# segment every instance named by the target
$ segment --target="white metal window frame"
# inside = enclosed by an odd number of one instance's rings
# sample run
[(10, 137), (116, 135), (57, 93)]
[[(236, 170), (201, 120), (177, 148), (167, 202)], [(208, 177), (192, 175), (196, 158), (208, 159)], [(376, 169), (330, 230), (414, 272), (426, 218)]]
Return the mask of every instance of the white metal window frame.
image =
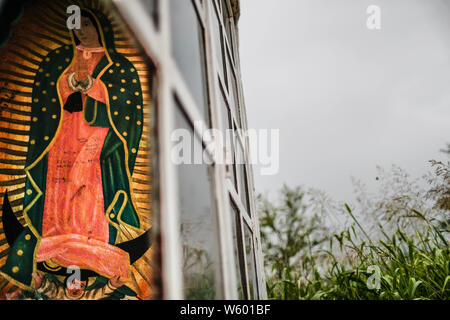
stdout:
[[(176, 107), (173, 102), (175, 95), (178, 99), (185, 114), (192, 123), (202, 118), (197, 105), (176, 64), (171, 51), (170, 10), (169, 0), (158, 1), (158, 26), (139, 0), (112, 0), (142, 46), (156, 66), (157, 72), (157, 120), (155, 121), (157, 133), (158, 157), (159, 213), (158, 226), (161, 237), (161, 245), (162, 299), (183, 299), (182, 259), (179, 226), (178, 190), (177, 167), (171, 160), (171, 150), (172, 146), (171, 135), (175, 126)], [(256, 298), (267, 299), (259, 234), (258, 214), (255, 207), (253, 173), (250, 164), (248, 138), (241, 136), (239, 132), (235, 138), (243, 146), (243, 156), (246, 164), (249, 213), (243, 204), (236, 188), (226, 176), (226, 166), (216, 160), (213, 166), (213, 197), (216, 201), (212, 205), (217, 222), (220, 269), (217, 274), (220, 286), (216, 297), (220, 299), (238, 299), (236, 266), (238, 262), (234, 259), (234, 246), (230, 199), (234, 202), (238, 209), (240, 219), (246, 223), (252, 232), (257, 282)], [(221, 89), (225, 92), (226, 102), (229, 106), (230, 97), (225, 78), (220, 74), (215, 49), (211, 15), (218, 13), (223, 45), (230, 55), (231, 59), (230, 67), (236, 79), (238, 105), (236, 107), (237, 113), (232, 111), (233, 126), (240, 120), (242, 130), (247, 130), (247, 123), (242, 88), (237, 38), (233, 17), (230, 17), (231, 40), (229, 39), (223, 20), (221, 0), (187, 0), (195, 4), (200, 23), (204, 31), (204, 37), (206, 68), (206, 77), (208, 85), (210, 123), (204, 122), (203, 126), (221, 129)], [(232, 11), (230, 0), (226, 0), (230, 14)], [(196, 134), (202, 140), (202, 132), (197, 130)], [(246, 278), (247, 274), (247, 263), (244, 263)], [(216, 156), (211, 154), (212, 160)]]

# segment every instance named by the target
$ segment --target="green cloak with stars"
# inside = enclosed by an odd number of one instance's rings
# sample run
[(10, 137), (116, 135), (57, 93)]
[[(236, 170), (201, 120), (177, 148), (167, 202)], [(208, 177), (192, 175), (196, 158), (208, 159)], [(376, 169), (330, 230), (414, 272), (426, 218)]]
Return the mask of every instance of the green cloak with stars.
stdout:
[[(137, 71), (130, 61), (116, 51), (112, 26), (103, 14), (89, 10), (95, 18), (106, 55), (100, 60), (91, 77), (103, 81), (108, 92), (106, 104), (88, 97), (84, 106), (84, 118), (89, 125), (98, 127), (109, 128), (100, 157), (105, 214), (109, 222), (109, 244), (116, 244), (119, 225), (140, 229), (140, 223), (132, 195), (131, 178), (142, 133), (143, 117), (143, 109), (142, 90)], [(45, 197), (48, 157), (49, 152), (60, 130), (63, 114), (63, 105), (58, 90), (58, 80), (74, 61), (75, 44), (72, 40), (72, 46), (68, 45), (57, 48), (48, 54), (42, 61), (36, 75), (32, 95), (32, 120), (25, 171), (26, 175), (26, 188), (24, 203), (24, 214), (27, 224), (23, 232), (18, 236), (10, 250), (6, 263), (0, 270), (1, 275), (22, 288), (31, 289), (35, 286), (32, 275), (36, 270), (36, 257), (41, 237)]]

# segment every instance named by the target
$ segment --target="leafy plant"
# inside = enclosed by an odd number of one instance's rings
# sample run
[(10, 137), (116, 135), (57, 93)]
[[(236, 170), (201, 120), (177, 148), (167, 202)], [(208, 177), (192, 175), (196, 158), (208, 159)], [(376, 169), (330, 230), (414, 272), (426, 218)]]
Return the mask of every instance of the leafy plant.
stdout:
[(262, 243), (265, 257), (268, 298), (278, 299), (450, 299), (450, 261), (448, 217), (448, 209), (436, 200), (445, 198), (449, 189), (448, 167), (436, 161), (434, 175), (427, 177), (430, 189), (419, 188), (421, 184), (410, 180), (408, 175), (398, 167), (393, 167), (391, 171), (379, 170), (380, 191), (376, 194), (369, 194), (356, 181), (357, 197), (354, 205), (336, 203), (317, 190), (304, 191), (299, 187), (293, 189), (283, 186), (279, 204), (271, 204), (265, 197), (260, 196)]

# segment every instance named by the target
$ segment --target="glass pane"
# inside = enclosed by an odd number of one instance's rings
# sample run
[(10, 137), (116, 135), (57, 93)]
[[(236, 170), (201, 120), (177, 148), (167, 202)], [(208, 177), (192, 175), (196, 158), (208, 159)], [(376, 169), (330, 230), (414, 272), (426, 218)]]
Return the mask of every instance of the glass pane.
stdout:
[(221, 29), (217, 14), (216, 15), (215, 4), (211, 10), (213, 11), (212, 14), (213, 19), (212, 19), (214, 43), (215, 45), (216, 59), (218, 64), (219, 72), (223, 79), (224, 73), (224, 58), (222, 40)]
[(255, 259), (253, 243), (252, 232), (245, 222), (244, 225), (244, 229), (245, 245), (247, 265), (248, 279), (250, 295), (250, 299), (257, 299), (256, 288), (256, 278)]
[[(205, 164), (182, 164), (177, 166), (179, 191), (180, 228), (183, 252), (183, 282), (185, 299), (215, 299), (216, 295), (215, 270), (218, 270), (217, 259), (216, 255), (217, 251), (217, 244), (215, 224), (215, 220), (213, 215), (211, 199), (211, 184), (209, 172), (209, 166)], [(177, 110), (176, 117), (176, 128), (185, 129), (189, 133), (189, 137), (185, 136), (181, 139), (190, 139), (185, 144), (191, 151), (187, 150), (182, 151), (192, 154), (192, 150), (202, 150), (202, 146), (196, 137), (193, 136), (193, 130), (181, 111)]]
[(221, 92), (220, 98), (221, 106), (220, 104), (220, 109), (222, 120), (222, 127), (225, 134), (225, 132), (224, 130), (230, 129), (232, 128), (230, 120), (230, 113), (226, 102), (225, 101), (224, 94), (223, 96), (222, 90), (220, 90)]
[(225, 27), (227, 31), (228, 43), (229, 41), (230, 46), (232, 45), (231, 42), (232, 41), (231, 34), (230, 15), (228, 10), (227, 1), (228, 0), (222, 0), (222, 7), (223, 19)]
[[(229, 54), (226, 52), (225, 53), (225, 57), (226, 55), (225, 62), (225, 71), (226, 75), (224, 81), (226, 87), (228, 91), (229, 91), (231, 79), (232, 76), (231, 71), (232, 73), (229, 58)], [(226, 48), (225, 46), (224, 48)], [(226, 51), (226, 49), (224, 50)]]
[(172, 43), (172, 49), (174, 57), (185, 81), (198, 105), (199, 110), (204, 119), (208, 120), (207, 107), (206, 78), (206, 70), (204, 50), (204, 38), (202, 29), (200, 25), (194, 5), (191, 0), (170, 0), (170, 8)]
[(158, 27), (158, 12), (159, 0), (140, 0), (147, 10), (150, 16), (151, 16), (156, 27)]
[(221, 113), (223, 141), (225, 145), (227, 153), (226, 156), (226, 162), (230, 167), (231, 173), (231, 177), (234, 185), (236, 185), (237, 179), (236, 175), (237, 175), (233, 160), (234, 158), (234, 154), (232, 138), (232, 128), (230, 120), (230, 112), (224, 99), (223, 92), (220, 97), (220, 111)]
[(242, 258), (241, 260), (241, 255), (243, 252), (242, 235), (238, 228), (238, 221), (239, 217), (238, 210), (230, 198), (231, 215), (233, 235), (234, 243), (233, 242), (234, 248), (234, 254), (236, 265), (237, 284), (238, 294), (238, 299), (245, 299), (243, 282), (245, 284), (245, 272), (243, 272), (244, 268), (244, 263)]
[(249, 205), (248, 198), (248, 194), (247, 179), (246, 170), (242, 148), (239, 142), (236, 142), (236, 165), (238, 173), (238, 185), (239, 189), (238, 191), (242, 201), (246, 209), (248, 214), (250, 215)]
[(229, 92), (231, 108), (233, 110), (238, 122), (237, 124), (240, 129), (241, 127), (241, 121), (239, 103), (238, 96), (237, 81), (233, 71), (231, 70), (232, 66), (229, 54), (227, 53), (228, 58), (227, 60), (229, 84), (228, 86), (229, 88)]

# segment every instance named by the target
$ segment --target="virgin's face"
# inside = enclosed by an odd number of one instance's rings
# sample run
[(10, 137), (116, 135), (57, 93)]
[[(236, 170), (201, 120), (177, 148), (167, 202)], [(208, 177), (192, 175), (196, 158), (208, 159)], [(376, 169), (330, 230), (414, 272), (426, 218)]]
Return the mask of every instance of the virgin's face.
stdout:
[(98, 41), (98, 35), (95, 27), (91, 21), (88, 17), (81, 17), (81, 29), (74, 29), (75, 36), (80, 40), (80, 44), (84, 47), (91, 48), (95, 47), (99, 47), (100, 45)]

